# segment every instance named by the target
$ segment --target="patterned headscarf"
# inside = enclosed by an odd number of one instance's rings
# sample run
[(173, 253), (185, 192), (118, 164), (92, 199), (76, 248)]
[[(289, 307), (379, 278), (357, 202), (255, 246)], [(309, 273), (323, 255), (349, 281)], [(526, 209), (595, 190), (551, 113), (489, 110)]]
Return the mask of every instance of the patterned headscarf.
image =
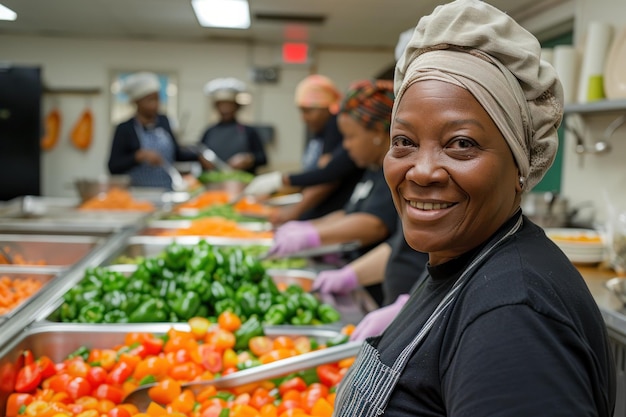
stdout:
[(309, 108), (328, 108), (330, 112), (334, 114), (338, 111), (341, 100), (341, 93), (333, 82), (327, 77), (318, 74), (314, 74), (307, 77), (298, 84), (295, 93), (295, 102), (298, 107)]
[(554, 68), (546, 62), (540, 60), (541, 47), (537, 39), (506, 14), (485, 2), (477, 0), (458, 0), (436, 8), (431, 15), (421, 18), (403, 54), (397, 64), (395, 73), (396, 105), (400, 102), (404, 93), (413, 83), (423, 80), (439, 80), (467, 89), (485, 109), (501, 132), (510, 148), (520, 171), (526, 182), (525, 192), (538, 183), (554, 161), (558, 145), (557, 129), (562, 119), (563, 111), (563, 90)]
[(340, 113), (346, 113), (358, 120), (365, 128), (370, 129), (376, 126), (381, 126), (386, 130), (390, 128), (391, 117), (394, 101), (393, 82), (388, 80), (363, 80), (355, 82), (351, 85), (341, 106)]

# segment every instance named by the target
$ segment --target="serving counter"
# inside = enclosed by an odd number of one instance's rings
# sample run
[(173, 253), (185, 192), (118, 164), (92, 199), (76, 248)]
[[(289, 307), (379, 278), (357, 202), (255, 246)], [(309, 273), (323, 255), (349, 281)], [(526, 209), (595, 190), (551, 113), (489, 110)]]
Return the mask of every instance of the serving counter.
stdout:
[[(88, 268), (117, 265), (120, 271), (132, 271), (134, 265), (119, 265), (117, 260), (158, 256), (173, 242), (190, 247), (197, 245), (202, 238), (197, 236), (161, 236), (153, 230), (171, 228), (176, 224), (163, 220), (163, 210), (151, 213), (78, 213), (75, 200), (24, 198), (0, 208), (0, 245), (8, 244), (23, 256), (44, 260), (41, 265), (0, 265), (0, 275), (13, 280), (28, 276), (42, 281), (41, 289), (8, 314), (0, 314), (0, 364), (9, 360), (20, 350), (26, 348), (48, 353), (46, 345), (54, 341), (55, 346), (70, 343), (74, 348), (84, 342), (97, 342), (98, 337), (107, 339), (112, 337), (110, 324), (104, 327), (79, 325), (75, 323), (52, 323), (50, 317), (63, 303), (63, 296), (82, 281)], [(578, 266), (601, 312), (606, 324), (616, 364), (617, 386), (618, 393), (615, 416), (626, 417), (626, 310), (622, 301), (605, 284), (616, 275), (613, 271), (597, 266)], [(319, 301), (335, 308), (342, 316), (336, 328), (348, 323), (356, 324), (369, 312), (378, 308), (364, 289), (359, 289), (347, 295), (331, 295), (315, 294)], [(324, 265), (307, 264), (308, 274), (298, 273), (297, 277), (287, 271), (266, 271), (281, 283), (288, 284), (297, 278), (305, 292), (309, 290), (316, 270), (323, 269)], [(230, 246), (243, 243), (236, 238), (216, 237), (207, 239), (212, 246)], [(245, 241), (241, 246), (268, 246), (272, 240), (264, 237)]]
[(615, 361), (616, 377), (616, 400), (614, 417), (622, 417), (626, 416), (626, 310), (622, 301), (611, 291), (607, 287), (607, 282), (615, 277), (615, 272), (602, 266), (577, 266), (586, 282), (598, 306), (606, 324), (610, 344)]

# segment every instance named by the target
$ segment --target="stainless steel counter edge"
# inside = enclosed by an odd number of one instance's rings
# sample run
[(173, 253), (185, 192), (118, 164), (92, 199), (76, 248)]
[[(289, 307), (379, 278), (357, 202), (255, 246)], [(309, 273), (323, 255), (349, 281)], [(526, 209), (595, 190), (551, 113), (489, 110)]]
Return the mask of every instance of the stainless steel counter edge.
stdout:
[(607, 328), (612, 331), (626, 337), (626, 316), (624, 306), (620, 299), (606, 287), (605, 283), (616, 275), (613, 271), (600, 268), (590, 267), (578, 267), (595, 301), (599, 308), (605, 322)]
[(129, 238), (137, 233), (137, 227), (128, 227), (104, 240), (93, 248), (91, 252), (48, 284), (41, 292), (29, 300), (27, 304), (8, 319), (0, 323), (0, 349), (4, 352), (20, 339), (15, 337), (33, 322), (48, 317), (61, 304), (63, 295), (82, 279), (86, 268), (100, 265), (109, 260), (119, 249), (125, 245)]

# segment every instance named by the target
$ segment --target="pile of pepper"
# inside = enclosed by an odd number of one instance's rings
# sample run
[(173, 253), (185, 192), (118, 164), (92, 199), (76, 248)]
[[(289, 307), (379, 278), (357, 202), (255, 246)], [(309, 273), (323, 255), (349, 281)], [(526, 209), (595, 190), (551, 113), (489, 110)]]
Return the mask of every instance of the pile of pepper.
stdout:
[[(297, 372), (281, 378), (242, 386), (226, 391), (217, 391), (213, 386), (197, 394), (181, 389), (181, 383), (194, 380), (208, 380), (254, 366), (323, 348), (346, 341), (354, 326), (345, 326), (334, 339), (324, 341), (304, 336), (280, 336), (272, 338), (263, 335), (253, 337), (243, 349), (236, 348), (240, 341), (237, 334), (245, 324), (236, 316), (229, 312), (221, 314), (217, 325), (210, 325), (208, 320), (196, 317), (189, 321), (190, 330), (177, 330), (173, 328), (163, 335), (133, 332), (125, 334), (123, 343), (115, 346), (96, 348), (81, 347), (56, 363), (46, 356), (35, 357), (31, 351), (24, 350), (10, 368), (3, 367), (0, 372), (4, 392), (11, 393), (5, 405), (5, 416), (82, 417), (117, 417), (159, 415), (205, 417), (227, 415), (231, 417), (271, 416), (279, 417), (288, 410), (299, 411), (315, 416), (331, 416), (333, 398), (331, 394), (351, 364), (351, 359)], [(123, 403), (123, 398), (139, 386), (157, 382), (148, 392), (153, 402), (145, 414), (139, 414), (135, 406)]]
[(65, 322), (96, 323), (181, 322), (196, 316), (205, 317), (213, 321), (224, 311), (233, 312), (245, 321), (251, 321), (250, 326), (289, 324), (303, 325), (337, 323), (340, 319), (340, 313), (330, 305), (322, 303), (313, 295), (293, 283), (281, 292), (259, 261), (238, 247), (215, 247), (204, 241), (192, 247), (186, 247), (176, 243), (171, 243), (161, 255), (140, 260), (131, 276), (103, 267), (97, 267), (86, 270), (83, 280), (64, 295), (64, 302), (52, 318)]

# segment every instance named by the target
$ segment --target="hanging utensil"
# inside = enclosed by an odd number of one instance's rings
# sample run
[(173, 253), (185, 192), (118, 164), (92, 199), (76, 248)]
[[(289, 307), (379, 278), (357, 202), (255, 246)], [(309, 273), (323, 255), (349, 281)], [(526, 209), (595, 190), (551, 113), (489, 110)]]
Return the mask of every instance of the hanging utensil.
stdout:
[[(181, 385), (182, 390), (189, 389), (196, 393), (209, 386), (214, 386), (218, 389), (232, 388), (252, 383), (283, 376), (295, 372), (352, 357), (357, 355), (362, 345), (361, 341), (355, 341), (333, 347), (306, 353), (267, 364), (239, 371), (214, 380), (189, 382)], [(148, 391), (151, 387), (158, 385), (155, 383), (142, 385), (125, 397), (122, 403), (133, 404), (141, 411), (145, 411), (151, 402)]]

